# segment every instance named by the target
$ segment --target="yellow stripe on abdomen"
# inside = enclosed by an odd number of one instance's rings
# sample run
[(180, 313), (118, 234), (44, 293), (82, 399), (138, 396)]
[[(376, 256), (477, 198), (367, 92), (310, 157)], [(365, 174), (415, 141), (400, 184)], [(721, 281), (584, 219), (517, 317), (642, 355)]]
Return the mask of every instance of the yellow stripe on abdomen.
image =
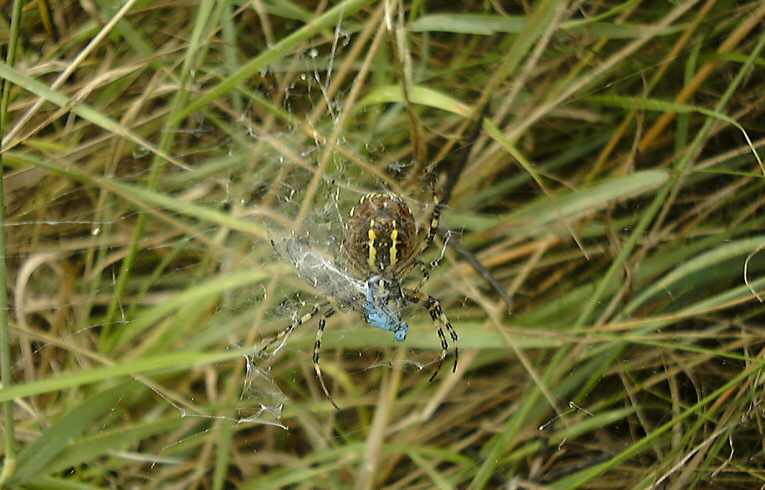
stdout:
[[(398, 252), (397, 248), (398, 230), (394, 228), (391, 235), (392, 244), (390, 248), (390, 263), (391, 267), (395, 266), (397, 262), (397, 252)], [(395, 220), (394, 225), (395, 227)]]
[(374, 230), (374, 220), (370, 220), (370, 227), (368, 231), (368, 247), (369, 251), (368, 260), (368, 264), (371, 270), (376, 270), (376, 260), (377, 252), (375, 246), (376, 234)]

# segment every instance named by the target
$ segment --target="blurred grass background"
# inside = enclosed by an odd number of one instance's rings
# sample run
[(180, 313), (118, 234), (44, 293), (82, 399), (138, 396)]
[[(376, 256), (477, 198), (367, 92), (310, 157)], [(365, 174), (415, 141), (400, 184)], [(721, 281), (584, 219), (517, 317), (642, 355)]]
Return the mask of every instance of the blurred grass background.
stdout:
[[(765, 280), (763, 167), (765, 79), (765, 3), (756, 1), (552, 1), (301, 0), (16, 2), (3, 4), (2, 125), (5, 257), (2, 331), (3, 487), (88, 489), (99, 488), (441, 488), (761, 488), (765, 483), (761, 383)], [(464, 167), (444, 214), (441, 229), (454, 231), (444, 260), (424, 290), (440, 298), (461, 337), (459, 369), (426, 383), (440, 347), (426, 312), (410, 310), (411, 335), (403, 347), (353, 314), (335, 315), (322, 342), (322, 366), (340, 412), (322, 396), (310, 364), (316, 322), (300, 328), (276, 356), (252, 357), (257, 342), (282, 329), (314, 291), (273, 254), (268, 237), (303, 229), (333, 243), (332, 212), (346, 211), (364, 192), (388, 189), (407, 198), (422, 221), (430, 197), (426, 171), (440, 177)]]

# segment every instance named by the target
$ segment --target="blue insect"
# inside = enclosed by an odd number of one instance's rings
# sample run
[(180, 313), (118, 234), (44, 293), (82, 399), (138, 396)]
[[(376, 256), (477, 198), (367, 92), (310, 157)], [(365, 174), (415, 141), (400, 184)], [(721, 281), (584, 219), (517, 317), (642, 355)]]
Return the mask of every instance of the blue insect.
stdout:
[(367, 281), (366, 300), (364, 308), (365, 318), (368, 324), (374, 327), (393, 332), (394, 337), (397, 341), (402, 342), (406, 339), (408, 333), (409, 327), (408, 323), (401, 319), (399, 312), (393, 310), (387, 306), (390, 298), (390, 292), (385, 290), (385, 281), (379, 276), (374, 276)]

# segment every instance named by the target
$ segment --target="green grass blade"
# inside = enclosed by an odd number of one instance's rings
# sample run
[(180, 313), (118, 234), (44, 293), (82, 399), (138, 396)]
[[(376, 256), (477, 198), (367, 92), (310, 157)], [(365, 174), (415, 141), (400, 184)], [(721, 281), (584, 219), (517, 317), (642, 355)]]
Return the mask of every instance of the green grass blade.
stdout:
[[(472, 108), (458, 100), (428, 87), (419, 85), (414, 85), (408, 88), (408, 95), (410, 103), (422, 105), (439, 109), (465, 117), (470, 117), (472, 113)], [(402, 87), (398, 85), (377, 86), (361, 100), (358, 105), (357, 110), (361, 110), (371, 105), (389, 103), (405, 103)]]
[[(408, 27), (414, 32), (444, 32), (464, 34), (484, 35), (488, 36), (499, 33), (518, 34), (526, 28), (528, 18), (523, 16), (480, 14), (440, 13), (421, 16)], [(561, 25), (562, 30), (578, 34), (588, 34), (594, 36), (618, 39), (630, 39), (639, 37), (644, 31), (646, 26), (626, 23), (616, 24), (605, 22), (570, 21)], [(657, 36), (671, 35), (685, 28), (682, 24), (661, 30)]]
[(11, 482), (15, 484), (22, 484), (33, 478), (51, 471), (50, 463), (64, 452), (72, 440), (78, 437), (87, 430), (97, 424), (98, 420), (108, 413), (119, 400), (125, 397), (130, 390), (126, 391), (128, 385), (122, 384), (113, 388), (97, 393), (76, 406), (52, 425), (40, 434), (36, 440), (25, 447), (23, 451), (19, 453), (18, 468)]
[(220, 352), (205, 353), (197, 352), (179, 352), (167, 353), (151, 357), (128, 360), (117, 364), (71, 372), (67, 372), (48, 378), (0, 389), (0, 401), (4, 401), (58, 391), (107, 380), (113, 380), (121, 377), (158, 371), (175, 371), (222, 362), (241, 357), (252, 352), (252, 347)]

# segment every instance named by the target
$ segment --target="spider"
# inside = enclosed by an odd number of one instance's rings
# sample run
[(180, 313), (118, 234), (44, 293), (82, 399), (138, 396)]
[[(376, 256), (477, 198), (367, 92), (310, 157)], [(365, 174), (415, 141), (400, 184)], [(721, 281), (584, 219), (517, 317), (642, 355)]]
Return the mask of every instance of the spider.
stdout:
[[(332, 261), (310, 248), (306, 242), (296, 239), (285, 239), (271, 242), (276, 251), (291, 262), (304, 280), (325, 293), (329, 300), (316, 304), (308, 313), (296, 319), (263, 347), (262, 352), (275, 342), (282, 340), (282, 344), (295, 329), (307, 322), (324, 310), (318, 324), (313, 353), (313, 365), (324, 394), (335, 408), (339, 409), (326, 387), (320, 367), (320, 354), (321, 340), (327, 321), (335, 312), (335, 307), (357, 310), (369, 325), (392, 333), (396, 341), (403, 342), (407, 337), (409, 325), (402, 317), (403, 309), (412, 303), (426, 308), (434, 324), (441, 344), (441, 352), (436, 368), (430, 377), (429, 383), (435, 379), (448, 352), (449, 346), (444, 327), (455, 345), (453, 371), (456, 371), (458, 361), (457, 334), (443, 310), (439, 300), (420, 291), (433, 270), (438, 265), (442, 256), (430, 262), (430, 269), (418, 258), (432, 246), (438, 227), (442, 205), (434, 192), (433, 205), (426, 231), (418, 228), (411, 210), (401, 198), (390, 192), (365, 194), (350, 212), (349, 220), (345, 223), (341, 254), (349, 266), (350, 273), (345, 273)], [(417, 266), (424, 275), (415, 288), (402, 287), (402, 282)]]

